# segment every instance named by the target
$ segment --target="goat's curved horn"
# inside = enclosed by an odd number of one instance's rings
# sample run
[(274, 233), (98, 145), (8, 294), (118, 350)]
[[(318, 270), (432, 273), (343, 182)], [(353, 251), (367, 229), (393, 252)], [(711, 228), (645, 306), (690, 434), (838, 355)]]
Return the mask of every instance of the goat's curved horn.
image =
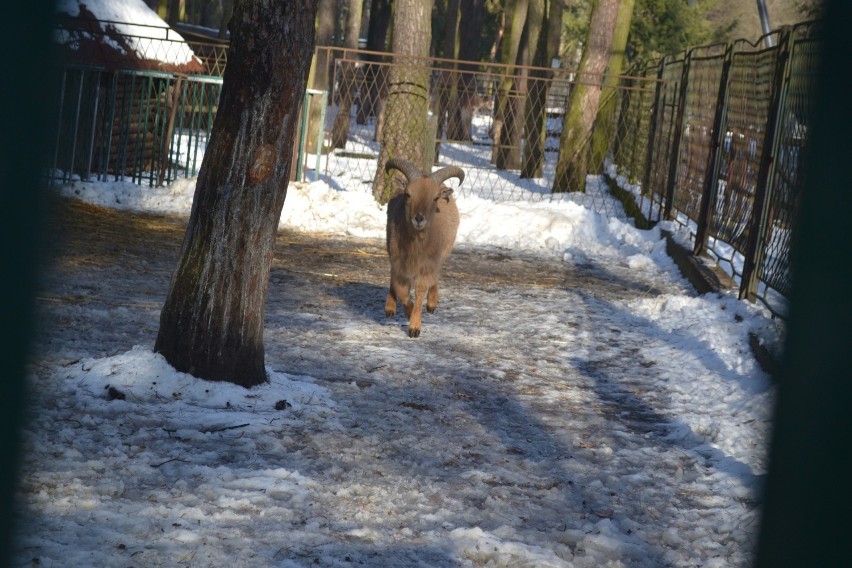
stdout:
[(400, 158), (391, 158), (386, 162), (385, 171), (387, 174), (392, 169), (396, 169), (403, 173), (409, 182), (424, 176), (414, 164)]
[(432, 173), (429, 177), (435, 180), (439, 183), (441, 183), (450, 178), (455, 177), (459, 179), (459, 183), (463, 182), (465, 177), (465, 173), (460, 167), (454, 166), (448, 166)]

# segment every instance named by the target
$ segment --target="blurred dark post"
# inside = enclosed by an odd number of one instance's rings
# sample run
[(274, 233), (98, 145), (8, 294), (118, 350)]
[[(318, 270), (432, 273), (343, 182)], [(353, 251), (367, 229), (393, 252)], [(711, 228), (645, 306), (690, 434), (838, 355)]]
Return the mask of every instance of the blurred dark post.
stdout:
[(20, 424), (25, 404), (24, 389), (25, 369), (33, 326), (34, 298), (36, 288), (42, 202), (45, 196), (41, 166), (53, 109), (51, 103), (58, 77), (50, 39), (53, 1), (37, 0), (33, 2), (12, 2), (4, 7), (4, 18), (10, 23), (0, 36), (0, 53), (5, 54), (3, 86), (0, 90), (0, 230), (0, 280), (3, 288), (0, 327), (0, 352), (2, 356), (0, 382), (0, 460), (0, 504), (0, 566), (9, 566), (14, 509), (13, 504), (18, 469)]
[(849, 187), (849, 161), (852, 154), (852, 108), (849, 104), (852, 81), (848, 66), (852, 55), (852, 35), (848, 31), (848, 22), (852, 20), (852, 3), (847, 0), (827, 0), (825, 4), (824, 37), (814, 116), (809, 135), (801, 215), (793, 251), (795, 272), (785, 358), (779, 379), (779, 392), (756, 566), (761, 568), (849, 566), (852, 559), (852, 540), (849, 535), (852, 498), (852, 460), (849, 455), (852, 429), (852, 295), (852, 277), (848, 266), (852, 258), (852, 194)]

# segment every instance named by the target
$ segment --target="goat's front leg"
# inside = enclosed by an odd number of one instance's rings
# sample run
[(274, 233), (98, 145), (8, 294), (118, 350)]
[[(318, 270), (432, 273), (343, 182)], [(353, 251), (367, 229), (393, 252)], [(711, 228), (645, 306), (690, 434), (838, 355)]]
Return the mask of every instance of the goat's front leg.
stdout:
[(417, 285), (415, 289), (415, 297), (410, 311), (406, 305), (406, 312), (409, 317), (409, 337), (418, 337), (420, 334), (422, 323), (422, 306), (426, 292), (426, 286)]
[(428, 288), (427, 297), (426, 308), (429, 314), (434, 313), (438, 305), (438, 287), (437, 283)]
[(390, 318), (396, 314), (397, 301), (401, 301), (403, 303), (407, 316), (410, 309), (408, 306), (410, 289), (409, 285), (394, 279), (392, 275), (388, 293), (385, 305), (385, 311), (386, 317)]

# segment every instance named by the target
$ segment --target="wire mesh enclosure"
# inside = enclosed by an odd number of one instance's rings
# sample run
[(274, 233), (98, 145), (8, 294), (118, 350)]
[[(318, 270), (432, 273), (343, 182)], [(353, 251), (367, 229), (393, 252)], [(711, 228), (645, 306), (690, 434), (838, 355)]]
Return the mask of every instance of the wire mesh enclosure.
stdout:
[(773, 47), (763, 47), (763, 40), (753, 44), (742, 40), (728, 45), (700, 47), (662, 59), (657, 67), (645, 67), (646, 76), (654, 75), (662, 79), (653, 106), (647, 132), (637, 134), (650, 141), (642, 188), (642, 206), (649, 218), (673, 220), (688, 229), (694, 240), (695, 254), (709, 253), (739, 284), (741, 297), (762, 301), (776, 315), (784, 315), (791, 280), (790, 257), (791, 236), (798, 210), (803, 152), (812, 109), (819, 29), (816, 23), (805, 23), (773, 32)]
[[(320, 47), (329, 51), (331, 96), (326, 128), (329, 155), (324, 172), (346, 189), (369, 191), (376, 178), (376, 168), (383, 143), (401, 130), (411, 132), (407, 154), (418, 156), (423, 169), (452, 165), (463, 166), (468, 176), (458, 192), (462, 197), (473, 195), (494, 200), (549, 201), (571, 199), (602, 213), (624, 217), (623, 208), (596, 185), (587, 186), (584, 193), (556, 193), (552, 192), (560, 146), (560, 136), (570, 93), (578, 84), (586, 84), (599, 91), (602, 111), (589, 129), (578, 152), (595, 156), (587, 172), (590, 176), (603, 173), (605, 161), (611, 160), (616, 150), (617, 132), (631, 130), (637, 120), (647, 122), (647, 116), (633, 106), (651, 107), (657, 78), (595, 76), (581, 79), (568, 72), (546, 68), (492, 65), (426, 58), (406, 63), (410, 77), (393, 78), (400, 65), (391, 55)], [(410, 96), (423, 104), (409, 103), (396, 112), (386, 112), (396, 96)], [(642, 163), (641, 145), (632, 141), (623, 154), (631, 153), (631, 163)], [(582, 188), (586, 179), (573, 184)]]
[[(393, 54), (317, 47), (319, 67), (306, 95), (297, 147), (298, 179), (323, 178), (333, 186), (352, 191), (373, 192), (381, 153), (392, 148), (418, 162), (423, 171), (451, 165), (462, 167), (468, 175), (456, 195), (502, 201), (573, 201), (606, 215), (627, 218), (624, 205), (610, 191), (601, 172), (628, 182), (628, 209), (653, 222), (671, 220), (689, 230), (696, 254), (709, 253), (739, 284), (741, 297), (761, 301), (780, 316), (790, 289), (790, 248), (801, 196), (801, 179), (813, 99), (820, 27), (812, 22), (773, 32), (774, 48), (746, 42), (698, 47), (636, 68), (627, 76), (582, 76), (566, 70), (423, 58), (395, 58)], [(197, 174), (211, 132), (222, 84), (228, 54), (226, 45), (191, 43), (192, 63), (202, 71), (192, 74), (69, 63), (65, 66), (56, 103), (60, 120), (51, 157), (51, 179), (126, 179), (149, 186)], [(572, 96), (582, 90), (594, 90), (600, 112), (570, 149), (562, 137)], [(147, 51), (176, 49), (182, 58), (187, 45), (166, 35), (153, 42), (122, 38), (120, 44), (139, 48), (136, 58), (178, 56)], [(558, 172), (569, 177), (570, 192), (554, 192)], [(573, 165), (582, 160), (588, 167), (558, 167), (560, 159)], [(84, 30), (73, 41), (91, 41), (92, 33)], [(117, 30), (106, 27), (108, 37), (115, 41)]]

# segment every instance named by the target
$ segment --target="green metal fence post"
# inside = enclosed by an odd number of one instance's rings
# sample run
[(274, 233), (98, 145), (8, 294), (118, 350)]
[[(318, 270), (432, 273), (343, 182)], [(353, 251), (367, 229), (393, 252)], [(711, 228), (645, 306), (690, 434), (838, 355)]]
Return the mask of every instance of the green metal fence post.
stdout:
[(677, 183), (680, 155), (680, 146), (683, 134), (685, 109), (688, 90), (690, 67), (693, 49), (688, 51), (684, 59), (676, 116), (673, 124), (674, 134), (672, 143), (665, 194), (663, 219), (671, 219), (675, 190)]
[(734, 44), (729, 43), (726, 48), (721, 74), (714, 119), (710, 151), (708, 158), (697, 225), (693, 254), (697, 256), (702, 254), (706, 251), (710, 220), (710, 211), (716, 200), (718, 190), (721, 150), (727, 131), (727, 117), (729, 90), (729, 79), (734, 53)]
[(653, 196), (655, 191), (651, 187), (651, 174), (653, 167), (655, 140), (658, 129), (658, 118), (662, 116), (664, 111), (663, 84), (664, 71), (667, 63), (667, 57), (663, 56), (660, 61), (657, 72), (657, 81), (655, 89), (654, 101), (652, 105), (648, 128), (647, 139), (647, 144), (642, 182), (643, 191), (649, 192), (649, 209), (647, 218), (652, 221)]
[(768, 225), (771, 194), (773, 188), (780, 137), (779, 126), (783, 119), (782, 114), (791, 72), (790, 66), (793, 35), (789, 27), (782, 30), (778, 50), (771, 102), (768, 115), (769, 120), (766, 128), (763, 146), (763, 154), (759, 168), (754, 206), (750, 223), (739, 296), (753, 302), (757, 299), (759, 283), (759, 268), (763, 262)]

